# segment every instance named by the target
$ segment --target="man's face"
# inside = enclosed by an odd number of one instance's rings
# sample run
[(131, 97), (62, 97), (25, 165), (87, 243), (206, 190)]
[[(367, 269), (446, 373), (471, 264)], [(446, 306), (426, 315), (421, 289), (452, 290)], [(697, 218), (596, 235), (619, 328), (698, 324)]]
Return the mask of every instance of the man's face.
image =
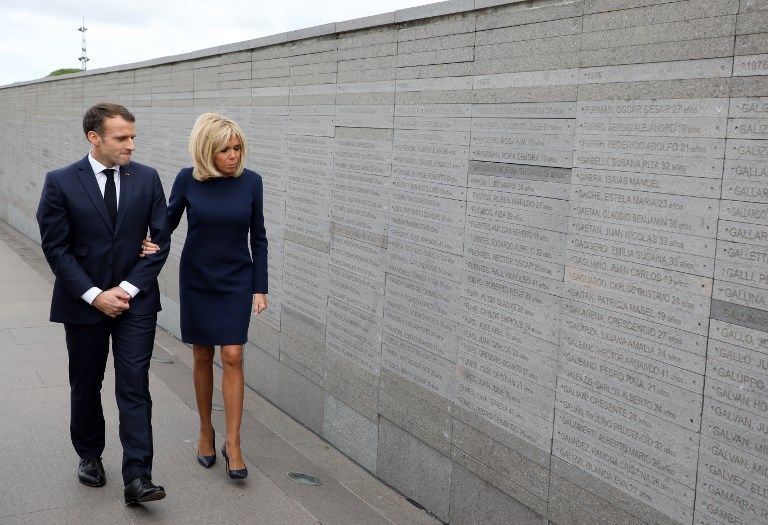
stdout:
[(94, 131), (89, 131), (87, 137), (93, 147), (92, 152), (94, 158), (107, 167), (111, 167), (115, 165), (124, 166), (130, 162), (131, 155), (135, 148), (134, 142), (135, 136), (135, 124), (127, 121), (120, 116), (105, 118), (103, 134), (99, 135)]

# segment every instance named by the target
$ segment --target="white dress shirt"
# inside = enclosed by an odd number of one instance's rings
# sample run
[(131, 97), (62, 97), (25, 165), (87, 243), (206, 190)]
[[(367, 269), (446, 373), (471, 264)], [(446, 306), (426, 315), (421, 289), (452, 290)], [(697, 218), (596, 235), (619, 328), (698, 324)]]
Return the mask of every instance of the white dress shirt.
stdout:
[[(96, 181), (102, 195), (104, 195), (107, 178), (103, 171), (109, 168), (103, 165), (93, 157), (91, 152), (89, 152), (88, 159), (95, 174)], [(103, 290), (97, 287), (91, 287), (80, 297), (91, 305), (93, 301)], [(140, 290), (130, 283), (124, 280), (118, 286), (126, 291), (132, 298), (136, 296)], [(120, 182), (120, 166), (116, 165), (110, 168), (115, 170), (115, 174), (114, 178), (116, 190), (117, 204), (119, 208)]]

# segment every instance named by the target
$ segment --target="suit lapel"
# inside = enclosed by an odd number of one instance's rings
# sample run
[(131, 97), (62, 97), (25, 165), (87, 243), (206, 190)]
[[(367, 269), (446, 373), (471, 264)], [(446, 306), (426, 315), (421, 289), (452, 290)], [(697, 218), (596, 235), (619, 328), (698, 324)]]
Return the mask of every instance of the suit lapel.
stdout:
[(133, 190), (133, 183), (135, 179), (135, 175), (131, 175), (132, 163), (129, 163), (128, 165), (120, 169), (120, 191), (117, 217), (115, 231), (119, 231), (120, 228), (129, 208)]
[(94, 173), (87, 156), (78, 164), (77, 175), (85, 190), (96, 209), (107, 225), (110, 230), (115, 232), (105, 204), (104, 199), (98, 186)]

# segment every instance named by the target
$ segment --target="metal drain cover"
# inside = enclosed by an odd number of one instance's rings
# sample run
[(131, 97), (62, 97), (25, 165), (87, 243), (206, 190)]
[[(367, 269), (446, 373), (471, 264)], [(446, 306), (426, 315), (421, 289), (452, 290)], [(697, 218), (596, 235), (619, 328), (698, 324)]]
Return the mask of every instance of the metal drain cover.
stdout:
[(217, 411), (224, 411), (224, 406), (218, 403), (212, 403), (212, 410)]
[(323, 484), (323, 481), (316, 477), (309, 474), (297, 472), (288, 472), (287, 476), (294, 481), (301, 484), (316, 486)]
[(152, 361), (156, 361), (157, 362), (167, 364), (171, 364), (175, 362), (171, 359), (160, 355), (154, 354), (153, 354), (151, 358)]

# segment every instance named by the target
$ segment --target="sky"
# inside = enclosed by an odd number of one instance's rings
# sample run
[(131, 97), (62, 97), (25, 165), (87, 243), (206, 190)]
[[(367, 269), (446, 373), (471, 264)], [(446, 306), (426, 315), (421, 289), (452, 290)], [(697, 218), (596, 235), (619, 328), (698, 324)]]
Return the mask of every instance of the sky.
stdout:
[(188, 52), (327, 23), (353, 19), (431, 3), (427, 0), (231, 0), (224, 2), (209, 0), (187, 0), (179, 2), (164, 0), (136, 0), (117, 2), (80, 0), (0, 0), (0, 85), (40, 78), (59, 68), (80, 68), (82, 33), (78, 31), (85, 17), (88, 70), (130, 63)]

